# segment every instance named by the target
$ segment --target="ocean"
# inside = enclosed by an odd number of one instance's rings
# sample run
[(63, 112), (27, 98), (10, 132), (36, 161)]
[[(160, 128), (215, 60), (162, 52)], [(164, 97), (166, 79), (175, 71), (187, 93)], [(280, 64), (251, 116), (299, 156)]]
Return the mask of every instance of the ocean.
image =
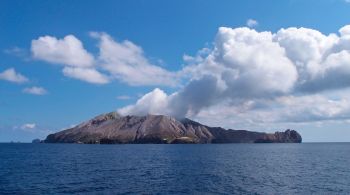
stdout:
[(70, 144), (0, 144), (0, 194), (350, 194), (350, 143), (304, 143), (300, 144), (221, 144), (187, 145), (157, 145), (153, 144), (141, 145), (92, 145)]

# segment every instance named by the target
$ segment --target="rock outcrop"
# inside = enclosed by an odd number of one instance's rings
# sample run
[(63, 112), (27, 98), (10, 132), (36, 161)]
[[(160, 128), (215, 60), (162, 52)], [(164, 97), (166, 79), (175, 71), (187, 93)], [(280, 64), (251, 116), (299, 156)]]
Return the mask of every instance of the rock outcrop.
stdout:
[(32, 143), (41, 143), (41, 140), (39, 139), (34, 139), (33, 138)]
[(177, 119), (172, 117), (161, 115), (133, 116), (121, 116), (115, 112), (101, 115), (94, 118), (75, 127), (52, 134), (47, 136), (45, 143), (73, 143), (106, 144), (133, 143), (165, 143), (169, 144), (182, 143), (300, 143), (302, 140), (301, 136), (295, 130), (287, 130), (284, 132), (277, 132), (273, 134), (268, 133), (245, 131), (247, 130), (228, 130), (218, 127), (210, 127), (188, 119)]

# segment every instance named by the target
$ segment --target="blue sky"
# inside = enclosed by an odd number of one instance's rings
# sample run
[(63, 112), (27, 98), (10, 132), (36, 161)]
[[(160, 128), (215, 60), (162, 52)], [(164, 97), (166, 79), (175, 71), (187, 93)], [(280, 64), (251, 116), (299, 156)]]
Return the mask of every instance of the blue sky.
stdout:
[[(271, 132), (288, 128), (295, 128), (301, 132), (305, 141), (350, 141), (349, 114), (347, 107), (348, 87), (346, 69), (350, 65), (342, 62), (334, 65), (331, 60), (319, 60), (328, 57), (328, 52), (347, 59), (346, 53), (350, 48), (345, 29), (342, 36), (338, 30), (350, 23), (350, 4), (343, 0), (305, 1), (301, 0), (269, 1), (181, 1), (14, 1), (0, 1), (0, 94), (0, 142), (9, 141), (30, 141), (34, 138), (43, 138), (48, 134), (79, 123), (96, 115), (123, 108), (121, 112), (128, 114), (142, 114), (146, 113), (179, 115), (179, 112), (164, 112), (164, 110), (175, 110), (183, 108), (180, 113), (208, 125), (220, 125), (228, 128), (257, 130)], [(219, 73), (214, 75), (205, 72), (208, 68), (208, 57), (221, 55), (224, 51), (234, 62), (213, 60), (218, 64), (225, 64), (233, 70), (249, 71), (262, 64), (241, 69), (245, 62), (234, 54), (236, 33), (248, 34), (258, 39), (264, 39), (265, 35), (251, 33), (250, 29), (258, 33), (267, 31), (273, 34), (290, 27), (302, 27), (316, 31), (325, 36), (326, 41), (318, 44), (321, 57), (302, 47), (296, 49), (305, 49), (305, 62), (295, 53), (291, 45), (296, 42), (283, 42), (285, 37), (279, 36), (281, 40), (275, 41), (287, 52), (286, 68), (304, 66), (310, 67), (312, 62), (331, 69), (320, 69), (323, 76), (321, 80), (313, 74), (305, 76), (306, 80), (312, 77), (309, 85), (304, 85), (300, 78), (304, 78), (302, 70), (292, 68), (275, 88), (257, 88), (241, 79), (224, 80), (229, 87), (226, 91), (222, 93), (220, 82), (216, 80)], [(284, 63), (286, 59), (282, 56), (271, 62), (267, 73), (282, 75), (286, 73), (275, 68), (280, 63)], [(267, 43), (259, 46), (266, 48), (267, 59), (274, 59), (275, 45)], [(315, 36), (301, 30), (295, 32), (291, 30), (283, 35), (290, 39), (296, 33), (307, 35), (306, 39)], [(202, 92), (211, 87), (212, 77), (216, 83), (213, 89), (217, 96)], [(47, 43), (61, 41), (62, 45), (51, 50), (47, 48)], [(279, 77), (269, 82), (268, 78), (263, 80), (262, 84), (274, 86)], [(281, 119), (278, 115), (285, 114), (289, 107), (298, 108)], [(310, 107), (306, 111), (301, 108), (309, 106), (314, 101), (321, 106)], [(219, 48), (227, 43), (231, 47), (229, 51)], [(238, 27), (250, 27), (246, 30), (238, 31)], [(63, 40), (67, 35), (72, 35), (73, 39)], [(229, 111), (224, 111), (220, 108), (231, 106)], [(331, 33), (336, 33), (336, 38), (327, 37)], [(333, 45), (324, 49), (326, 42)], [(212, 118), (212, 113), (223, 117)], [(69, 53), (70, 46), (74, 47), (74, 52)], [(213, 72), (223, 67), (218, 65)], [(170, 103), (179, 107), (169, 107)], [(220, 73), (220, 78), (227, 74)], [(219, 30), (220, 26), (228, 28)], [(328, 70), (332, 71), (327, 78)], [(289, 78), (293, 73), (297, 76)], [(135, 104), (141, 98), (140, 104)]]

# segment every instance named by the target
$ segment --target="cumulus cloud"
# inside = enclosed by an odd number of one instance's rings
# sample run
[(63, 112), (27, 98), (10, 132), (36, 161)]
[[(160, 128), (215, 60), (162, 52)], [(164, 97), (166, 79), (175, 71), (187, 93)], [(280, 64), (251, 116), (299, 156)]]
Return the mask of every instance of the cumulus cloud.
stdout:
[(91, 83), (98, 84), (105, 84), (109, 82), (109, 81), (108, 77), (102, 74), (95, 69), (91, 68), (70, 67), (65, 67), (62, 72), (65, 76), (77, 79)]
[(257, 21), (253, 19), (248, 19), (246, 23), (247, 26), (252, 28), (253, 27), (257, 26), (258, 25), (258, 21)]
[(47, 61), (47, 62), (55, 64), (59, 64), (77, 67), (90, 67), (94, 64), (94, 59), (92, 55), (85, 50), (81, 41), (72, 35), (66, 35), (63, 39), (59, 39), (55, 37), (49, 36), (42, 36), (35, 40), (32, 40), (31, 49), (34, 58), (41, 60)]
[(33, 87), (24, 88), (23, 90), (23, 94), (24, 93), (35, 95), (43, 95), (47, 94), (47, 90), (42, 87), (33, 86)]
[(14, 68), (10, 68), (0, 73), (0, 80), (4, 80), (17, 83), (24, 83), (29, 81), (30, 80), (21, 74), (17, 72), (16, 72)]
[(350, 119), (350, 100), (348, 94), (334, 98), (331, 94), (335, 91), (341, 91), (350, 87), (350, 26), (341, 27), (340, 32), (326, 35), (314, 29), (302, 28), (293, 28), (281, 29), (275, 33), (266, 31), (260, 32), (247, 28), (229, 28), (223, 27), (219, 28), (212, 48), (202, 50), (194, 57), (185, 54), (184, 59), (188, 64), (180, 73), (190, 78), (189, 82), (180, 90), (168, 95), (160, 89), (156, 89), (140, 98), (135, 104), (119, 109), (120, 114), (162, 114), (178, 116), (185, 116), (207, 121), (213, 119), (221, 121), (230, 121), (235, 124), (241, 121), (254, 124), (315, 121), (345, 119)]
[(115, 41), (110, 35), (103, 33), (92, 32), (91, 36), (99, 40), (98, 48), (100, 52), (97, 59), (84, 48), (82, 42), (73, 35), (68, 35), (61, 39), (50, 36), (44, 36), (32, 41), (31, 50), (33, 58), (54, 64), (59, 64), (64, 66), (62, 71), (65, 76), (96, 84), (104, 84), (109, 83), (112, 79), (116, 79), (133, 86), (157, 85), (166, 86), (177, 86), (179, 79), (178, 74), (167, 70), (151, 63), (144, 55), (143, 49), (130, 41), (126, 40), (122, 42)]
[(44, 36), (32, 41), (31, 48), (32, 54), (34, 58), (48, 62), (54, 64), (59, 64), (64, 66), (62, 71), (64, 75), (68, 77), (73, 78), (91, 83), (98, 84), (105, 84), (109, 82), (108, 77), (97, 70), (96, 71), (96, 66), (94, 56), (84, 49), (82, 42), (73, 35), (66, 35), (63, 39), (59, 39), (55, 37), (49, 36)]
[[(350, 118), (349, 94), (340, 96), (329, 95), (350, 88), (350, 24), (341, 28), (336, 33), (326, 34), (314, 29), (290, 27), (281, 29), (276, 32), (265, 31), (261, 32), (246, 27), (236, 28), (220, 27), (211, 47), (201, 49), (195, 56), (184, 55), (183, 59), (185, 64), (183, 69), (176, 72), (170, 71), (149, 61), (141, 47), (130, 41), (117, 41), (107, 34), (94, 32), (90, 35), (97, 39), (99, 52), (96, 58), (84, 49), (83, 45), (75, 36), (69, 35), (62, 39), (46, 36), (32, 41), (33, 58), (64, 65), (62, 73), (66, 76), (92, 83), (103, 84), (115, 79), (133, 86), (153, 85), (157, 86), (180, 86), (179, 83), (186, 83), (176, 91), (168, 94), (158, 88), (144, 95), (134, 104), (118, 109), (120, 113), (125, 115), (130, 114), (142, 115), (149, 114), (163, 114), (181, 117), (185, 116), (201, 120), (205, 119), (215, 121), (220, 120), (231, 121), (234, 125), (240, 122), (255, 124), (333, 120)], [(247, 27), (253, 27), (259, 24), (256, 20), (251, 19), (247, 21)], [(127, 97), (121, 96), (117, 99), (127, 99)]]
[(225, 82), (228, 88), (228, 91), (234, 96), (261, 96), (262, 94), (281, 93), (285, 93), (290, 91), (298, 77), (296, 69), (291, 61), (286, 56), (284, 49), (279, 44), (272, 41), (273, 35), (269, 32), (262, 32), (260, 33), (247, 28), (240, 28), (234, 29), (221, 27), (219, 30), (215, 44), (215, 49), (212, 54), (213, 56), (213, 62), (217, 66), (222, 66), (224, 69), (220, 76)]
[(325, 90), (337, 89), (350, 86), (350, 80), (346, 77), (349, 77), (349, 55), (350, 45), (349, 47), (350, 40), (349, 31), (350, 25), (341, 28), (338, 35), (334, 33), (327, 35), (325, 35), (316, 30), (304, 28), (294, 28), (282, 29), (277, 32), (274, 37), (275, 41), (285, 48), (287, 55), (293, 62), (298, 70), (299, 78), (295, 86), (296, 89), (305, 92), (315, 92)]
[(335, 89), (340, 89), (344, 88), (349, 87), (350, 83), (350, 68), (349, 63), (350, 58), (349, 51), (342, 51), (338, 53), (333, 53), (328, 56), (324, 61), (319, 64), (320, 67), (317, 70), (317, 74), (312, 78), (304, 83), (302, 83), (299, 87), (301, 91), (311, 92), (315, 92), (324, 90)]
[(98, 46), (100, 51), (99, 56), (99, 62), (101, 63), (101, 67), (107, 71), (116, 78), (130, 85), (138, 86), (151, 85), (155, 85), (172, 86), (176, 85), (177, 81), (176, 74), (168, 71), (158, 66), (151, 64), (147, 58), (144, 55), (142, 48), (136, 45), (130, 41), (116, 42), (112, 37), (105, 33), (98, 33), (94, 32), (90, 35), (96, 38), (100, 41)]
[[(274, 96), (280, 94), (286, 94), (290, 92), (298, 77), (296, 68), (290, 60), (286, 57), (285, 50), (276, 43), (272, 41), (273, 35), (269, 32), (265, 32), (259, 33), (254, 30), (246, 28), (240, 28), (234, 29), (221, 27), (219, 30), (215, 41), (213, 50), (199, 63), (185, 69), (184, 72), (194, 75), (190, 82), (182, 90), (170, 95), (167, 99), (167, 104), (171, 107), (166, 109), (171, 115), (182, 116), (192, 116), (198, 113), (202, 109), (227, 99), (232, 100), (243, 98), (254, 98)], [(129, 111), (131, 114), (133, 110), (139, 110), (135, 108)], [(135, 106), (140, 106), (141, 102)]]

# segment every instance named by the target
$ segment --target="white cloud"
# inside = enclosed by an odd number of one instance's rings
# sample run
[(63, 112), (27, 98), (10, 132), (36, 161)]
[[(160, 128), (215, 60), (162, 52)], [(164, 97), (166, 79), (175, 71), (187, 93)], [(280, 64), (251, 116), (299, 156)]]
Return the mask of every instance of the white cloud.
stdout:
[(292, 62), (287, 58), (284, 49), (279, 44), (272, 41), (273, 35), (269, 32), (262, 32), (260, 33), (247, 28), (238, 28), (234, 29), (221, 27), (216, 38), (214, 50), (210, 57), (211, 63), (215, 63), (215, 66), (223, 66), (224, 71), (221, 72), (221, 79), (223, 79), (228, 87), (230, 92), (235, 96), (257, 95), (273, 93), (285, 93), (290, 91), (298, 77), (296, 69)]
[(99, 62), (101, 63), (101, 67), (107, 71), (116, 78), (130, 85), (139, 86), (150, 85), (154, 85), (173, 86), (177, 84), (178, 80), (175, 73), (170, 72), (158, 66), (151, 64), (148, 60), (144, 55), (142, 48), (136, 45), (130, 41), (116, 42), (112, 37), (105, 33), (97, 33), (95, 32), (90, 34), (99, 40), (99, 47), (100, 51), (99, 56)]
[[(344, 96), (338, 99), (333, 99), (326, 95), (317, 95), (294, 96), (292, 95), (276, 97), (272, 99), (255, 99), (251, 100), (243, 99), (233, 101), (225, 100), (219, 101), (201, 109), (195, 114), (187, 113), (186, 116), (212, 126), (223, 126), (227, 128), (246, 129), (259, 129), (268, 127), (273, 128), (287, 126), (292, 123), (298, 123), (302, 124), (309, 123), (320, 123), (330, 121), (338, 121), (336, 120), (347, 121), (350, 119), (350, 105), (349, 92), (341, 94)], [(184, 117), (175, 115), (173, 103), (177, 99), (178, 92), (168, 95), (159, 89), (154, 90), (138, 100), (136, 104), (119, 109), (118, 112), (123, 115), (145, 115), (149, 113), (156, 114), (173, 115), (171, 116)]]
[[(119, 80), (133, 86), (158, 85), (167, 86), (177, 86), (179, 79), (177, 73), (171, 72), (164, 69), (159, 66), (150, 63), (148, 59), (144, 55), (143, 49), (130, 41), (116, 42), (112, 37), (105, 33), (100, 33), (92, 32), (91, 36), (99, 40), (98, 46), (100, 51), (97, 61), (92, 54), (85, 50), (81, 41), (72, 35), (68, 35), (61, 39), (50, 36), (44, 36), (32, 41), (31, 49), (33, 58), (45, 61), (50, 63), (63, 65), (64, 67), (62, 71), (65, 76), (96, 84), (104, 84), (109, 83), (110, 80), (115, 79)], [(103, 69), (107, 75), (103, 74), (99, 71)]]
[(135, 105), (133, 105), (127, 106), (118, 110), (118, 112), (122, 114), (123, 115), (127, 115), (131, 114), (136, 115), (145, 115), (149, 113), (156, 114), (170, 114), (164, 112), (168, 112), (169, 107), (168, 106), (168, 95), (163, 91), (157, 88), (151, 92), (146, 94), (137, 101)]
[(63, 69), (63, 73), (65, 76), (77, 79), (91, 83), (98, 84), (105, 84), (109, 82), (109, 80), (107, 76), (103, 74), (92, 68), (88, 68), (72, 67), (66, 67)]
[(248, 19), (246, 23), (247, 26), (252, 28), (253, 27), (257, 26), (258, 25), (258, 21), (257, 21), (253, 19)]
[(41, 126), (35, 123), (25, 123), (25, 124), (18, 126), (13, 126), (13, 130), (21, 130), (28, 133), (32, 133), (37, 135), (38, 136), (47, 136), (49, 134), (53, 133), (53, 131), (48, 129), (48, 128)]
[(55, 64), (60, 64), (65, 66), (62, 71), (64, 75), (68, 77), (73, 78), (91, 83), (98, 84), (105, 84), (109, 82), (108, 77), (99, 72), (96, 68), (95, 60), (92, 54), (91, 54), (85, 50), (81, 41), (72, 35), (68, 35), (61, 39), (57, 39), (56, 37), (48, 36), (39, 37), (37, 40), (33, 40), (32, 43), (31, 50), (34, 58)]
[(285, 29), (280, 29), (274, 36), (274, 41), (280, 44), (284, 49), (285, 47), (287, 55), (294, 63), (298, 64), (302, 63), (304, 64), (313, 61), (321, 60), (322, 56), (330, 49), (337, 40), (337, 36), (335, 34), (331, 34), (328, 36), (324, 35), (320, 32), (316, 30), (305, 28), (298, 28), (293, 27)]
[(26, 123), (28, 124), (23, 124), (21, 127), (22, 130), (32, 129), (36, 128), (36, 124), (34, 123)]
[(345, 26), (336, 33), (326, 35), (316, 30), (304, 28), (293, 28), (281, 29), (277, 33), (267, 32), (260, 32), (247, 28), (231, 28), (221, 27), (218, 32), (212, 48), (204, 53), (200, 52), (194, 57), (185, 55), (184, 59), (188, 64), (180, 73), (190, 78), (188, 83), (178, 91), (168, 95), (160, 89), (156, 89), (140, 98), (136, 104), (119, 109), (120, 114), (161, 114), (190, 117), (202, 121), (208, 121), (229, 124), (268, 124), (317, 122), (331, 120), (350, 120), (350, 102), (349, 93), (342, 92), (350, 88), (350, 35), (349, 26)]
[(316, 95), (298, 96), (291, 96), (281, 97), (277, 98), (276, 102), (282, 106), (276, 109), (280, 115), (276, 116), (278, 121), (287, 122), (294, 122), (317, 121), (328, 120), (350, 118), (350, 102), (348, 98), (342, 98), (334, 100), (326, 96), (317, 94)]
[[(226, 122), (228, 124), (250, 124), (299, 123), (311, 121), (338, 120), (350, 120), (349, 92), (335, 97), (334, 93), (350, 88), (350, 25), (340, 28), (338, 32), (326, 35), (316, 29), (290, 27), (273, 32), (266, 31), (261, 32), (248, 28), (234, 28), (220, 27), (211, 48), (205, 48), (201, 50), (194, 56), (184, 55), (185, 67), (177, 72), (169, 71), (150, 62), (145, 55), (141, 47), (127, 40), (120, 42), (115, 40), (106, 33), (91, 33), (91, 36), (98, 39), (99, 55), (96, 59), (84, 49), (82, 43), (72, 35), (60, 40), (53, 37), (42, 37), (35, 41), (45, 46), (35, 48), (32, 43), (33, 57), (53, 63), (60, 63), (64, 65), (63, 72), (65, 76), (74, 78), (93, 83), (103, 84), (115, 79), (134, 86), (148, 85), (163, 86), (179, 86), (179, 82), (188, 82), (177, 91), (167, 94), (158, 88), (140, 98), (134, 105), (130, 105), (118, 110), (121, 114), (143, 115), (148, 113), (181, 116), (187, 116), (201, 120)], [(257, 21), (251, 19), (247, 21), (247, 26), (252, 27), (259, 25)], [(34, 49), (45, 55), (35, 55)], [(118, 99), (128, 99), (128, 96), (119, 96)], [(55, 49), (49, 48), (50, 43)], [(42, 52), (43, 48), (49, 52)], [(75, 49), (67, 51), (70, 47)], [(73, 56), (79, 56), (73, 60)]]
[[(341, 28), (340, 28), (339, 32), (341, 36), (349, 36), (350, 34), (350, 25), (347, 25), (345, 26)], [(350, 2), (350, 0), (349, 0), (349, 4)]]
[(92, 55), (85, 50), (81, 41), (72, 35), (68, 35), (61, 39), (57, 39), (56, 37), (48, 36), (44, 36), (40, 37), (36, 40), (32, 40), (31, 49), (34, 58), (55, 64), (59, 64), (71, 66), (76, 67), (90, 67), (94, 64), (94, 59)]
[[(277, 33), (265, 32), (258, 32), (245, 28), (220, 28), (212, 52), (205, 57), (201, 56), (203, 62), (195, 62), (194, 65), (186, 67), (185, 70), (197, 78), (204, 74), (215, 75), (219, 80), (223, 80), (226, 85), (242, 89), (233, 91), (237, 91), (241, 94), (248, 91), (251, 96), (253, 93), (266, 95), (267, 90), (273, 90), (272, 86), (275, 86), (274, 92), (293, 93), (300, 91), (309, 93), (313, 93), (317, 91), (338, 89), (350, 86), (350, 73), (348, 70), (350, 66), (349, 58), (350, 44), (350, 36), (348, 33), (349, 26), (344, 26), (339, 31), (340, 36), (334, 33), (333, 34), (325, 35), (316, 30), (304, 28), (293, 28), (281, 29)], [(258, 83), (261, 85), (254, 85)]]
[(192, 80), (181, 90), (177, 93), (176, 98), (173, 98), (171, 105), (177, 108), (176, 115), (195, 115), (202, 109), (226, 100), (235, 101), (238, 99), (268, 98), (291, 93), (298, 78), (298, 74), (297, 69), (292, 62), (287, 56), (284, 49), (277, 43), (273, 41), (273, 34), (269, 32), (260, 32), (247, 28), (238, 28), (234, 29), (221, 27), (218, 32), (214, 44), (214, 48), (206, 56), (194, 57), (202, 61), (195, 60), (195, 64), (187, 66), (184, 70), (185, 73), (193, 75)]
[(0, 73), (0, 80), (4, 80), (17, 83), (24, 83), (29, 81), (26, 77), (21, 74), (16, 72), (14, 68), (10, 68)]
[(33, 86), (33, 87), (24, 88), (23, 91), (23, 93), (31, 94), (36, 95), (43, 95), (47, 94), (47, 90), (42, 87)]
[(197, 115), (193, 117), (195, 120), (204, 122), (206, 124), (214, 126), (223, 126), (228, 128), (264, 130), (268, 129), (285, 128), (297, 125), (314, 124), (329, 123), (335, 121), (346, 121), (350, 116), (350, 102), (348, 98), (343, 98), (335, 100), (323, 95), (307, 95), (305, 96), (283, 96), (272, 99), (248, 100), (233, 104), (229, 102), (221, 102), (206, 109), (202, 109)]
[(274, 41), (278, 42), (281, 46), (285, 48), (287, 55), (294, 63), (298, 71), (299, 78), (295, 88), (304, 92), (312, 92), (342, 88), (350, 86), (350, 79), (346, 79), (350, 76), (349, 68), (350, 64), (348, 55), (350, 48), (349, 44), (350, 40), (349, 31), (349, 26), (344, 26), (339, 31), (340, 36), (334, 33), (333, 34), (325, 35), (316, 30), (304, 28), (291, 28), (279, 30), (274, 36)]

